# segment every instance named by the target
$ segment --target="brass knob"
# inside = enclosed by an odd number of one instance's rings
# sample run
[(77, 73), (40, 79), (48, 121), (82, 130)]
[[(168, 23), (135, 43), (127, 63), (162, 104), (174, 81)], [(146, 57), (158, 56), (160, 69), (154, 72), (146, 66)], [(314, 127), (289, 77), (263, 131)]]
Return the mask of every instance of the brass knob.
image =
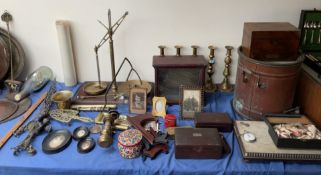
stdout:
[(167, 46), (161, 45), (157, 47), (160, 49), (160, 56), (164, 56), (164, 51), (166, 47)]
[(196, 45), (192, 45), (191, 47), (193, 50), (193, 56), (197, 56), (197, 49), (200, 47)]
[(216, 56), (214, 55), (215, 47), (213, 45), (211, 45), (207, 47), (211, 50), (210, 51), (209, 57), (212, 58)]
[(231, 55), (231, 51), (233, 50), (233, 46), (227, 46), (229, 45), (225, 46), (225, 47), (227, 50), (226, 56), (227, 55)]
[(173, 46), (176, 48), (176, 56), (181, 56), (181, 52), (180, 51), (182, 47), (182, 46), (177, 45)]

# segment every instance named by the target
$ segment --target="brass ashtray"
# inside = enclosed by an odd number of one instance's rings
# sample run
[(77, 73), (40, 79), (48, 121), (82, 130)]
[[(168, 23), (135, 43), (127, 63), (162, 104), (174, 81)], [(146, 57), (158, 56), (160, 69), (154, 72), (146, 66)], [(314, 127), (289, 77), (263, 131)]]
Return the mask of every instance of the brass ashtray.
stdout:
[(87, 84), (83, 87), (84, 89), (84, 91), (86, 94), (96, 96), (94, 95), (99, 95), (105, 92), (107, 87), (107, 82), (101, 82), (101, 86), (99, 83), (100, 82), (88, 82), (90, 83), (85, 83)]
[(143, 79), (140, 83), (140, 80), (129, 80), (125, 82), (120, 84), (119, 87), (119, 89), (121, 89), (125, 92), (130, 92), (128, 91), (132, 88), (145, 88), (148, 95), (152, 89), (152, 87), (150, 83), (146, 81), (143, 81)]
[(52, 95), (52, 97), (51, 97), (53, 102), (57, 103), (58, 107), (58, 109), (70, 109), (71, 101), (71, 99), (73, 95), (74, 94), (70, 91), (66, 90), (62, 91), (59, 91)]

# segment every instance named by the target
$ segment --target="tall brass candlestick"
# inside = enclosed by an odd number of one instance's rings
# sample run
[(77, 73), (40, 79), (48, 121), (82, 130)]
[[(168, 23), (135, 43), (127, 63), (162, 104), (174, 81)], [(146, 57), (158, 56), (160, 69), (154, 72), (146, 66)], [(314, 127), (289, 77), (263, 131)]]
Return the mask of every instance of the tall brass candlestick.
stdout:
[(207, 71), (208, 76), (205, 87), (205, 91), (208, 92), (213, 92), (217, 90), (217, 86), (213, 83), (212, 78), (212, 77), (214, 73), (214, 69), (213, 65), (215, 64), (215, 59), (214, 61), (215, 56), (214, 53), (215, 47), (211, 45), (208, 47), (210, 50), (209, 59)]
[(232, 46), (225, 46), (225, 47), (227, 50), (226, 57), (224, 61), (225, 61), (225, 67), (223, 73), (224, 78), (221, 84), (220, 85), (220, 91), (225, 92), (229, 92), (233, 91), (233, 87), (232, 86), (229, 82), (230, 70), (230, 65), (232, 60), (231, 59), (231, 52), (233, 48)]

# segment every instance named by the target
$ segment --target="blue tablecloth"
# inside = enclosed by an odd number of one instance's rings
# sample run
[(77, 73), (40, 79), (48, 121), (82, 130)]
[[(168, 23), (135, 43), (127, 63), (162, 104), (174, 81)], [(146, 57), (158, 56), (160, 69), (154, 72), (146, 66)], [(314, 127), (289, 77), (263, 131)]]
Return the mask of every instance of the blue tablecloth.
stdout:
[[(287, 163), (280, 161), (254, 161), (248, 162), (243, 160), (236, 138), (233, 133), (223, 133), (231, 148), (232, 152), (221, 159), (215, 160), (191, 160), (175, 159), (173, 141), (169, 142), (169, 154), (160, 154), (156, 159), (152, 160), (148, 158), (144, 159), (141, 157), (134, 159), (124, 159), (119, 155), (116, 142), (119, 133), (114, 135), (114, 143), (110, 148), (104, 149), (96, 145), (95, 149), (91, 152), (87, 154), (79, 154), (77, 151), (77, 141), (73, 140), (69, 147), (57, 154), (48, 155), (41, 152), (41, 144), (46, 134), (42, 134), (34, 140), (33, 145), (38, 151), (36, 155), (32, 157), (24, 152), (18, 156), (14, 156), (10, 148), (15, 146), (26, 137), (26, 133), (19, 138), (12, 137), (0, 151), (0, 174), (11, 175), (9, 174), (17, 175), (21, 174), (25, 175), (32, 174), (38, 175), (65, 174), (71, 175), (72, 174), (86, 175), (91, 174), (97, 175), (104, 174), (197, 174), (297, 174), (321, 174), (321, 165), (316, 163)], [(205, 102), (204, 111), (227, 112), (233, 120), (238, 119), (231, 106), (231, 101), (233, 98), (233, 93), (216, 93), (205, 95)], [(52, 121), (52, 125), (54, 129), (68, 128), (71, 132), (80, 125), (87, 125), (80, 122), (74, 121), (71, 126), (67, 126), (56, 121)], [(0, 137), (3, 137), (6, 133), (19, 119), (19, 118), (0, 125)], [(50, 88), (48, 86), (39, 92), (32, 94), (31, 98), (33, 103), (46, 91)], [(179, 115), (179, 105), (168, 106), (167, 112)], [(177, 119), (177, 125), (193, 125), (193, 122), (189, 120), (183, 120)], [(122, 104), (118, 109), (120, 113), (128, 114), (128, 107)], [(93, 117), (98, 113), (90, 112), (81, 112), (81, 115)], [(36, 117), (40, 110), (39, 107), (28, 120)], [(58, 84), (57, 90), (67, 89), (62, 84)], [(96, 139), (99, 135), (90, 135)], [(71, 89), (75, 91), (79, 86)], [(162, 126), (164, 120), (160, 119)], [(3, 97), (5, 92), (0, 92)]]

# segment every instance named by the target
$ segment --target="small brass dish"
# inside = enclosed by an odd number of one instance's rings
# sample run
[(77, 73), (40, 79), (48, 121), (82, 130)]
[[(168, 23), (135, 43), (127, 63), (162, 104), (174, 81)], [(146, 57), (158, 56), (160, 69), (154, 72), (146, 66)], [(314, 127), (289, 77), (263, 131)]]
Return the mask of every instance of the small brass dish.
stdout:
[(53, 102), (57, 103), (58, 109), (70, 109), (71, 101), (71, 97), (72, 99), (73, 93), (71, 91), (65, 90), (64, 91), (60, 91), (55, 93), (54, 95), (53, 93), (52, 100)]
[(99, 95), (105, 92), (107, 87), (107, 82), (101, 82), (101, 87), (99, 83), (100, 82), (89, 82), (85, 84), (83, 88), (84, 88), (84, 91), (86, 94), (96, 96), (94, 95)]

